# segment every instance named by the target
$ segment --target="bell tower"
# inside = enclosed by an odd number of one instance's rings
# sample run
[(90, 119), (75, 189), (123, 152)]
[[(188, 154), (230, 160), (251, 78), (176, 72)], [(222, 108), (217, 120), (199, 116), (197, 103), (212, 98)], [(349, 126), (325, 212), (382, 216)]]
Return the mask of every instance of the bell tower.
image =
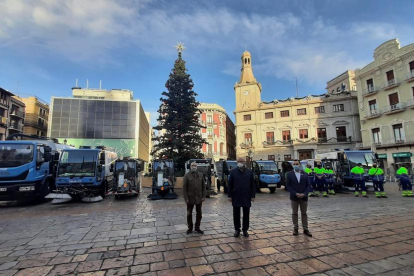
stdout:
[(254, 76), (252, 66), (251, 55), (249, 51), (244, 51), (241, 57), (241, 62), (242, 64), (241, 69), (241, 73), (240, 77), (239, 82), (236, 83), (234, 87), (236, 99), (236, 111), (248, 110), (257, 108), (259, 103), (261, 102), (261, 92), (262, 88), (260, 83), (258, 83)]

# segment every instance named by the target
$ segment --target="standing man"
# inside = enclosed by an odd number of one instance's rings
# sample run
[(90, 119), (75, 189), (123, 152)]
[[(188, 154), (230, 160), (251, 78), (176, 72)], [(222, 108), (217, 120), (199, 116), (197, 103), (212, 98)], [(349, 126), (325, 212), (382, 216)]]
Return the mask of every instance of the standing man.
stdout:
[(355, 197), (359, 197), (359, 190), (363, 191), (362, 192), (363, 197), (368, 197), (366, 190), (364, 174), (365, 172), (364, 168), (362, 167), (362, 163), (358, 163), (351, 171), (351, 174), (354, 179), (355, 193)]
[(369, 175), (372, 179), (374, 187), (376, 197), (379, 198), (387, 198), (387, 197), (384, 190), (384, 184), (383, 186), (384, 180), (384, 173), (382, 169), (378, 167), (378, 166), (375, 162), (372, 167), (369, 171), (368, 173)]
[(202, 217), (202, 203), (206, 197), (206, 186), (203, 174), (197, 171), (197, 163), (193, 162), (190, 166), (190, 172), (184, 175), (183, 182), (183, 196), (187, 205), (187, 219), (188, 229), (186, 233), (188, 234), (192, 233), (193, 229), (192, 212), (195, 204), (196, 207), (196, 215), (195, 232), (202, 234), (205, 234), (200, 228), (201, 221)]
[(326, 183), (328, 191), (328, 194), (333, 195), (335, 195), (334, 184), (335, 180), (335, 176), (334, 172), (331, 167), (330, 165), (327, 165), (325, 169), (326, 179)]
[(397, 174), (397, 178), (400, 180), (402, 188), (402, 196), (405, 197), (413, 197), (412, 185), (409, 178), (408, 171), (406, 167), (406, 165), (404, 165), (398, 169)]
[(310, 184), (310, 190), (309, 195), (310, 197), (319, 196), (317, 192), (317, 189), (314, 183), (315, 182), (314, 179), (315, 178), (314, 173), (312, 169), (312, 165), (308, 163), (306, 169), (305, 167), (305, 171), (308, 175)]
[[(325, 170), (322, 166), (321, 162), (318, 162), (316, 168), (314, 168), (315, 177), (315, 181), (317, 188), (318, 186), (319, 193), (323, 192), (323, 197), (328, 197), (326, 183), (326, 179)], [(318, 195), (319, 197), (319, 194)]]
[(306, 236), (313, 237), (308, 228), (308, 218), (307, 214), (308, 200), (308, 194), (310, 189), (310, 185), (309, 181), (308, 174), (300, 170), (300, 164), (299, 160), (293, 160), (293, 166), (294, 170), (289, 172), (287, 175), (286, 183), (287, 189), (290, 193), (290, 197), (292, 210), (292, 219), (294, 227), (293, 235), (297, 237), (299, 228), (298, 221), (298, 209), (300, 208), (301, 213), (302, 227)]
[(245, 162), (244, 158), (239, 158), (237, 161), (237, 168), (232, 170), (229, 177), (228, 197), (230, 202), (232, 202), (233, 210), (233, 214), (234, 226), (235, 230), (234, 237), (239, 237), (241, 225), (240, 224), (240, 219), (241, 207), (243, 210), (243, 234), (246, 238), (250, 235), (248, 234), (249, 224), (249, 217), (251, 202), (254, 202), (255, 196), (255, 184), (254, 177), (252, 171), (245, 167)]

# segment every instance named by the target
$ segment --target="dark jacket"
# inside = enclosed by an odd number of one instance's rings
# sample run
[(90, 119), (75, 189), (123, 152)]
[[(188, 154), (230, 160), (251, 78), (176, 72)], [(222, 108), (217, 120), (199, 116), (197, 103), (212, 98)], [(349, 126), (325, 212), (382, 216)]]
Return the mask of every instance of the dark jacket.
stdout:
[(255, 197), (255, 183), (253, 174), (251, 170), (245, 168), (243, 172), (240, 169), (236, 168), (231, 170), (229, 178), (228, 195), (229, 198), (232, 198), (232, 205), (235, 207), (251, 207), (251, 199)]
[(290, 199), (294, 201), (298, 201), (300, 200), (296, 195), (297, 193), (301, 193), (305, 194), (305, 197), (301, 198), (301, 200), (306, 201), (308, 200), (308, 194), (310, 190), (310, 184), (308, 174), (302, 171), (299, 173), (301, 174), (300, 178), (300, 182), (297, 181), (297, 179), (296, 175), (294, 171), (290, 171), (287, 175), (286, 183), (286, 187), (287, 189), (290, 193)]
[(183, 196), (186, 202), (189, 201), (189, 204), (201, 204), (203, 199), (206, 197), (206, 186), (203, 174), (201, 172), (197, 172), (193, 173), (189, 172), (184, 176), (183, 181)]

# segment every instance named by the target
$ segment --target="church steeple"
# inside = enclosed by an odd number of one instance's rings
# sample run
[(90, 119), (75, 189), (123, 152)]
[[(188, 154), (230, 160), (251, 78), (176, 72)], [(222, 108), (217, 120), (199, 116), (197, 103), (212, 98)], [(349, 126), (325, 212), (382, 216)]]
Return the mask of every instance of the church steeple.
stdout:
[(248, 83), (257, 83), (257, 82), (253, 74), (253, 72), (251, 64), (251, 54), (247, 50), (242, 54), (241, 59), (242, 63), (241, 74), (239, 82), (239, 84)]

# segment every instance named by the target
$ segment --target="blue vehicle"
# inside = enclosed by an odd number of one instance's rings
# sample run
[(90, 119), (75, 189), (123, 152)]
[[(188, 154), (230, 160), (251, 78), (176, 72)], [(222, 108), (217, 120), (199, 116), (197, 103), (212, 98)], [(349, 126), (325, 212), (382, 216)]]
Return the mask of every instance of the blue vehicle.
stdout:
[(89, 148), (84, 147), (80, 149), (67, 149), (62, 152), (59, 162), (56, 180), (56, 191), (47, 197), (56, 199), (51, 203), (61, 203), (69, 201), (73, 198), (80, 198), (85, 202), (94, 202), (103, 200), (107, 193), (109, 187), (113, 187), (114, 176), (113, 175), (113, 166), (111, 166), (117, 158), (117, 154), (113, 152), (106, 150), (105, 147)]
[(351, 170), (360, 162), (365, 171), (364, 176), (366, 180), (366, 186), (374, 186), (368, 174), (369, 170), (376, 161), (375, 155), (372, 151), (366, 150), (356, 151), (358, 150), (339, 150), (335, 151), (321, 154), (316, 154), (315, 159), (317, 161), (321, 161), (323, 166), (329, 164), (335, 173), (334, 180), (334, 186), (339, 187), (345, 186), (346, 187), (353, 187), (353, 179), (351, 174)]
[(228, 182), (230, 171), (233, 169), (237, 167), (237, 161), (225, 160), (222, 160), (215, 162), (216, 175), (217, 179), (216, 178), (217, 186), (217, 190), (220, 191), (220, 187), (223, 187), (223, 191), (226, 195), (227, 193)]
[[(19, 134), (10, 136), (4, 141), (0, 141), (0, 201), (21, 200), (38, 200), (43, 201), (45, 197), (55, 186), (55, 174), (57, 161), (59, 157), (58, 146), (66, 147), (63, 145), (59, 145), (53, 140), (36, 136), (30, 136)], [(20, 139), (27, 138), (31, 140), (16, 140), (18, 135)]]
[(252, 166), (252, 170), (254, 174), (256, 184), (256, 188), (259, 193), (261, 188), (268, 188), (270, 191), (270, 193), (275, 193), (276, 189), (281, 187), (281, 178), (278, 172), (278, 169), (276, 165), (275, 161), (267, 161), (262, 160), (258, 161), (253, 161)]

